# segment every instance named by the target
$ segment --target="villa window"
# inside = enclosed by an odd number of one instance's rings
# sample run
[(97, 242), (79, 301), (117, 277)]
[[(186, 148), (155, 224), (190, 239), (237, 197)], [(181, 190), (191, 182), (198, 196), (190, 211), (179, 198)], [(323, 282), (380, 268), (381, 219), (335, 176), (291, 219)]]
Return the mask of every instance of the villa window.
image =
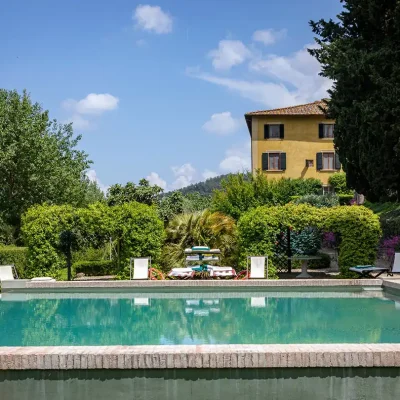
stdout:
[(282, 124), (265, 124), (264, 127), (264, 139), (283, 139), (284, 137), (284, 125)]
[(340, 170), (341, 168), (341, 164), (339, 159), (338, 154), (332, 151), (322, 151), (324, 152), (317, 153), (317, 170), (327, 171)]
[(334, 193), (334, 188), (332, 186), (328, 185), (324, 185), (322, 188), (323, 195), (329, 195)]
[(281, 171), (286, 170), (286, 153), (280, 152), (268, 152), (262, 154), (262, 170), (267, 171), (265, 170), (272, 171)]
[(324, 139), (333, 139), (334, 137), (334, 131), (335, 125), (333, 124), (319, 124), (319, 138)]

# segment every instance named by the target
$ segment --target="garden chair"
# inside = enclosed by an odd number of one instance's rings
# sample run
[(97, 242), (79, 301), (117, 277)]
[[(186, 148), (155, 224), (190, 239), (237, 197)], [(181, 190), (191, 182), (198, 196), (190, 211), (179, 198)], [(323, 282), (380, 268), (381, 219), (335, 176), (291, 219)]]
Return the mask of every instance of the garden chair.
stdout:
[(7, 280), (11, 280), (18, 279), (18, 275), (16, 269), (14, 265), (2, 265), (4, 266), (0, 266), (0, 282)]
[(400, 253), (395, 253), (391, 262), (390, 269), (387, 274), (391, 276), (393, 276), (394, 273), (400, 273)]
[[(268, 256), (248, 256), (247, 259), (247, 269), (241, 272), (237, 275), (236, 279), (265, 279), (265, 276), (268, 280)], [(249, 258), (250, 260), (250, 272), (249, 269)], [(266, 271), (266, 277), (265, 274), (265, 269)]]
[(130, 269), (130, 279), (137, 280), (147, 280), (149, 277), (149, 270), (151, 267), (151, 260), (150, 256), (145, 258), (134, 258), (133, 261), (133, 272), (132, 269), (132, 260), (131, 258)]

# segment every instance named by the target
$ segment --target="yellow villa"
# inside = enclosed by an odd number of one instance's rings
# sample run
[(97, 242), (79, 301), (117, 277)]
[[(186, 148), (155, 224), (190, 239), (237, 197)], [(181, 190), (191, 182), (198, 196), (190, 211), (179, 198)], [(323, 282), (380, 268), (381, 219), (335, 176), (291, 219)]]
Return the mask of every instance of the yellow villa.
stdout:
[(252, 171), (260, 169), (269, 177), (278, 178), (282, 177), (293, 178), (318, 178), (323, 182), (325, 191), (329, 191), (328, 182), (328, 177), (342, 168), (334, 149), (333, 141), (335, 121), (326, 118), (320, 107), (324, 104), (321, 100), (307, 104), (270, 110), (250, 112), (244, 115), (251, 137), (251, 157)]

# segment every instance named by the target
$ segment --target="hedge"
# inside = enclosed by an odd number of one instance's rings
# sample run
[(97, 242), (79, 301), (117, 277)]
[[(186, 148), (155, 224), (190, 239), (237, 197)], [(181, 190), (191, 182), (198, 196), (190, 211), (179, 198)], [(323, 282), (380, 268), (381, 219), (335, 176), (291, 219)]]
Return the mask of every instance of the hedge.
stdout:
[(351, 278), (355, 275), (349, 271), (350, 266), (371, 264), (375, 261), (379, 240), (381, 236), (381, 231), (378, 217), (370, 210), (362, 206), (343, 206), (328, 208), (317, 208), (304, 204), (298, 205), (288, 204), (284, 206), (270, 207), (259, 207), (244, 214), (238, 222), (239, 248), (242, 263), (246, 256), (257, 254), (270, 256), (270, 274), (273, 279), (277, 277), (273, 262), (275, 242), (278, 234), (284, 229), (290, 226), (293, 230), (298, 231), (310, 226), (333, 232), (341, 237), (341, 241), (339, 245), (339, 265), (342, 276)]
[(331, 262), (331, 258), (328, 254), (324, 253), (318, 253), (318, 256), (321, 257), (320, 259), (312, 260), (311, 259), (308, 263), (308, 268), (311, 269), (325, 269), (330, 268)]
[(98, 248), (103, 246), (111, 237), (116, 244), (119, 255), (119, 262), (124, 277), (129, 277), (129, 258), (134, 257), (149, 256), (155, 261), (159, 260), (164, 237), (164, 224), (158, 217), (157, 210), (152, 206), (134, 202), (111, 207), (101, 203), (95, 203), (86, 208), (74, 208), (70, 206), (41, 205), (30, 208), (22, 218), (22, 234), (28, 249), (27, 276), (31, 278), (37, 276), (49, 276), (58, 277), (62, 268), (66, 265), (65, 258), (60, 250), (60, 234), (65, 231), (72, 230), (79, 238), (79, 248)]
[(349, 205), (351, 200), (355, 199), (353, 194), (339, 194), (338, 197), (339, 197), (339, 201), (340, 205)]
[(115, 274), (116, 270), (115, 266), (112, 260), (103, 260), (101, 261), (79, 261), (73, 264), (72, 268), (75, 274), (83, 273), (87, 276), (98, 276), (111, 275)]
[(17, 271), (19, 278), (26, 278), (26, 270), (28, 249), (26, 247), (6, 246), (0, 246), (0, 265), (13, 264)]

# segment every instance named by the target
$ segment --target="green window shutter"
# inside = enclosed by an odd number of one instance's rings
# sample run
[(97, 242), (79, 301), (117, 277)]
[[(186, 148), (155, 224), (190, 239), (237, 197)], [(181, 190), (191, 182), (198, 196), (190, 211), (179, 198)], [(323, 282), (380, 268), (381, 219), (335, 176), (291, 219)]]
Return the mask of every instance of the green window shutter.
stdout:
[(283, 139), (284, 139), (284, 124), (280, 124), (280, 138)]
[(268, 153), (262, 153), (262, 170), (268, 170)]
[(340, 170), (341, 168), (341, 162), (340, 162), (338, 153), (335, 152), (335, 168), (336, 170)]
[(269, 139), (270, 137), (270, 132), (269, 134), (270, 128), (268, 124), (265, 124), (264, 127), (264, 139)]
[(320, 152), (316, 154), (316, 166), (317, 170), (322, 170), (323, 168), (322, 153)]
[(324, 124), (320, 123), (322, 124), (319, 124), (319, 138), (322, 139), (323, 137)]
[(282, 170), (286, 170), (286, 153), (281, 153), (280, 158), (280, 169)]

